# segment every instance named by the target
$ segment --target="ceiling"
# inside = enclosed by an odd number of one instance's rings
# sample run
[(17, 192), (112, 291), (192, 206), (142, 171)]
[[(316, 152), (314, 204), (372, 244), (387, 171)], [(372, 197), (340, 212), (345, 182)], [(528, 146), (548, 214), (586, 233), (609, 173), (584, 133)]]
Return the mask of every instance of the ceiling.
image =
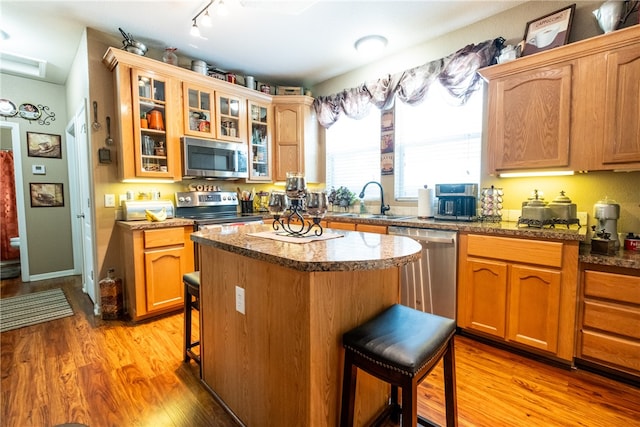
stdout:
[[(47, 61), (45, 81), (61, 84), (65, 82), (85, 26), (93, 28), (123, 40), (119, 27), (150, 48), (163, 49), (168, 46), (176, 47), (178, 56), (183, 56), (180, 65), (189, 66), (184, 57), (204, 60), (211, 66), (227, 71), (256, 76), (256, 80), (291, 86), (300, 85), (307, 87), (360, 67), (372, 61), (473, 23), (522, 3), (514, 0), (490, 1), (381, 1), (304, 0), (290, 1), (249, 0), (224, 0), (229, 12), (228, 16), (219, 16), (212, 12), (212, 27), (206, 28), (199, 22), (201, 38), (189, 35), (193, 17), (208, 4), (208, 0), (86, 0), (60, 1), (0, 0), (0, 28), (12, 37), (1, 42), (1, 51)], [(388, 39), (387, 50), (381, 55), (368, 57), (357, 54), (353, 46), (357, 39), (370, 34), (380, 34)]]

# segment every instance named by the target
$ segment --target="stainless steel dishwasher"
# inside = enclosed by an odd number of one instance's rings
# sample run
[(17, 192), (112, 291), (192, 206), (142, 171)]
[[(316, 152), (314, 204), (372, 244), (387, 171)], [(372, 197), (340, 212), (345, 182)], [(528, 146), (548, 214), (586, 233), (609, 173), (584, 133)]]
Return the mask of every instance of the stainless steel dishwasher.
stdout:
[(404, 227), (390, 226), (387, 234), (410, 237), (422, 245), (421, 259), (402, 267), (401, 288), (401, 304), (426, 312), (449, 318), (456, 319), (456, 280), (457, 258), (457, 232), (453, 231)]

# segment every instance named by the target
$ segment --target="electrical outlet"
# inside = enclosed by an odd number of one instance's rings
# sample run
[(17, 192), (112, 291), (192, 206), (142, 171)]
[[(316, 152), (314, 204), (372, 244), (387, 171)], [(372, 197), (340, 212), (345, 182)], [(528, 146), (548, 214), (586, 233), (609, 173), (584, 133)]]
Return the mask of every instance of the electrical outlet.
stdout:
[(115, 207), (115, 195), (113, 194), (105, 194), (104, 197), (104, 206), (107, 207)]
[(236, 303), (236, 310), (241, 313), (245, 315), (245, 290), (242, 288), (238, 286), (235, 287)]

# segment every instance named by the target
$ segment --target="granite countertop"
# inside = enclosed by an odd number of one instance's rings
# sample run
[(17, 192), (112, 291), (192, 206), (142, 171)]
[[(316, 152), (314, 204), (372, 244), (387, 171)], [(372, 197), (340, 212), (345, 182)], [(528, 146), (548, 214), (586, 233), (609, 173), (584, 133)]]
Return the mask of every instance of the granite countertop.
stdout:
[(175, 218), (171, 218), (164, 221), (160, 221), (154, 222), (146, 220), (130, 221), (117, 221), (118, 226), (122, 227), (129, 230), (139, 230), (158, 229), (174, 227), (193, 226), (194, 221), (189, 219)]
[(513, 222), (476, 222), (452, 221), (429, 219), (422, 219), (415, 216), (410, 216), (393, 219), (366, 218), (343, 216), (338, 214), (327, 214), (324, 220), (331, 221), (348, 222), (381, 225), (448, 230), (471, 233), (476, 233), (516, 237), (525, 237), (537, 239), (548, 239), (574, 241), (584, 241), (586, 237), (586, 227), (578, 228), (574, 225), (569, 228), (562, 226), (539, 228), (520, 226)]
[(614, 255), (609, 255), (591, 254), (591, 245), (587, 244), (581, 244), (580, 249), (579, 262), (584, 263), (615, 267), (634, 269), (640, 270), (640, 251), (632, 251), (621, 249)]
[(248, 234), (273, 230), (271, 224), (238, 226), (212, 230), (197, 231), (191, 235), (192, 240), (202, 245), (210, 246), (255, 259), (306, 272), (333, 271), (351, 271), (384, 269), (400, 266), (420, 258), (421, 246), (413, 240), (406, 237), (338, 230), (331, 230), (331, 232), (344, 236), (327, 240), (304, 243), (288, 243), (250, 235)]

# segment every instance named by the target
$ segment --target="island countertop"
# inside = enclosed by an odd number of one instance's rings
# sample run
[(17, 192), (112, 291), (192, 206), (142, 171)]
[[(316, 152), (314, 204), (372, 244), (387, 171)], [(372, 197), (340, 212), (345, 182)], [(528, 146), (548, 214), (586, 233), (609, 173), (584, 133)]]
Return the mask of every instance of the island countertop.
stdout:
[(258, 260), (264, 261), (300, 271), (310, 272), (315, 271), (344, 271), (377, 270), (400, 266), (419, 259), (421, 246), (412, 239), (405, 237), (337, 230), (325, 230), (325, 233), (338, 234), (342, 237), (304, 243), (289, 243), (251, 235), (251, 234), (272, 230), (272, 225), (246, 225), (242, 227), (225, 227), (218, 229), (198, 231), (191, 235), (192, 240), (199, 244), (217, 248)]

